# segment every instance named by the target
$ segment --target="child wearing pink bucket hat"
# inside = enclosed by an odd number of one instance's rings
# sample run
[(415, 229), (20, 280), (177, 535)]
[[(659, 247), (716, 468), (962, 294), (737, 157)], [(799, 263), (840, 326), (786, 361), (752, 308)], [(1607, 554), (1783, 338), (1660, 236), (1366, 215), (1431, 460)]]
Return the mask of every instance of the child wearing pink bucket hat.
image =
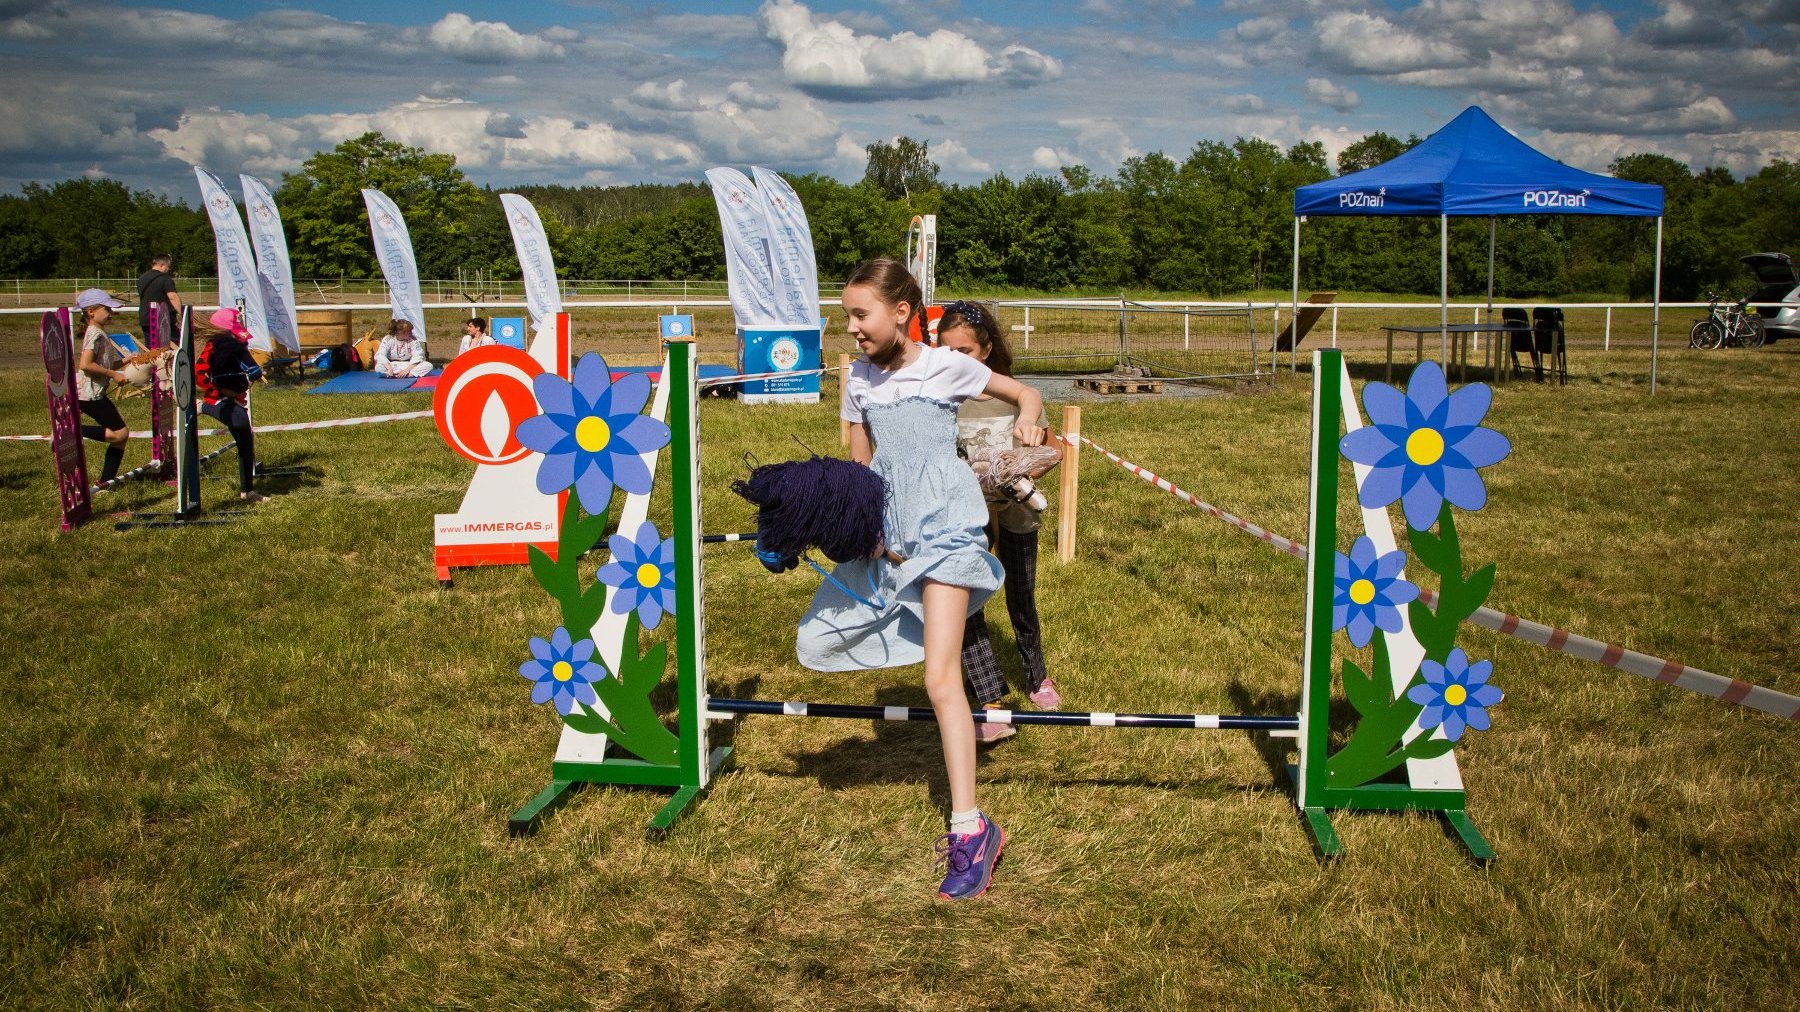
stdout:
[(261, 502), (265, 497), (253, 490), (256, 465), (254, 438), (248, 408), (249, 385), (261, 376), (262, 371), (249, 352), (250, 333), (242, 324), (240, 315), (235, 309), (223, 308), (213, 313), (208, 321), (212, 329), (196, 361), (197, 384), (203, 396), (202, 411), (224, 424), (233, 437), (238, 455), (240, 501)]

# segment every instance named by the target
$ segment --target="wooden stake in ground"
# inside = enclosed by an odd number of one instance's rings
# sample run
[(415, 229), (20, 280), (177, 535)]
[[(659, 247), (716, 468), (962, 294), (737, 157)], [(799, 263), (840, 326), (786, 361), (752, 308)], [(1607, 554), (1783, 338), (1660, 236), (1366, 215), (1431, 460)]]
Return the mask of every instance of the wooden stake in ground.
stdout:
[(1063, 437), (1057, 541), (1058, 562), (1066, 563), (1074, 559), (1076, 523), (1078, 503), (1080, 453), (1080, 406), (1068, 405), (1063, 408), (1061, 429)]
[(840, 446), (848, 446), (850, 442), (850, 422), (842, 420), (842, 408), (845, 404), (847, 385), (852, 359), (851, 355), (845, 353), (839, 355), (840, 417)]

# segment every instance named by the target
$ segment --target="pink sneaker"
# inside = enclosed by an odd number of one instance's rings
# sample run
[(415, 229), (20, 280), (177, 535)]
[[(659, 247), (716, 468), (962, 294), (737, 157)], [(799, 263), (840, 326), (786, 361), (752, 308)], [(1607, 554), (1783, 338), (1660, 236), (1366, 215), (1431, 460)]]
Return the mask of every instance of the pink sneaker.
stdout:
[(1062, 700), (1054, 681), (1046, 677), (1037, 689), (1029, 694), (1028, 699), (1038, 708), (1044, 710), (1055, 710), (1060, 707)]
[[(978, 722), (975, 725), (975, 739), (978, 744), (991, 743), (1013, 736), (1017, 730), (1010, 724)], [(996, 709), (996, 707), (989, 706), (984, 709)]]

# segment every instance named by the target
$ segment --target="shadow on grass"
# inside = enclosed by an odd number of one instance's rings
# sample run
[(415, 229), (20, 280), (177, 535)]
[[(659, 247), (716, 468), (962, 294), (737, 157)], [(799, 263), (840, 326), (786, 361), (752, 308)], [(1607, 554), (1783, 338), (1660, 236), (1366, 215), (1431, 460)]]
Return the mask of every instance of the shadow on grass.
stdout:
[[(795, 767), (787, 776), (815, 778), (822, 788), (835, 789), (884, 784), (926, 782), (931, 803), (939, 807), (949, 806), (949, 792), (936, 725), (923, 722), (873, 721), (874, 739), (861, 738), (842, 740), (822, 748), (793, 755)], [(1270, 783), (1236, 784), (1198, 783), (1194, 780), (1152, 776), (1096, 777), (1044, 776), (1022, 771), (983, 778), (985, 784), (1027, 784), (1055, 787), (1091, 787), (1186, 791), (1198, 787), (1217, 793), (1261, 794), (1286, 790), (1285, 754), (1269, 751), (1266, 736), (1260, 746), (1271, 771)], [(890, 686), (877, 690), (872, 703), (884, 706), (930, 706), (922, 686)], [(977, 747), (978, 768), (1003, 755), (1005, 743)], [(1284, 704), (1265, 699), (1266, 712), (1294, 712), (1295, 700), (1290, 696)], [(1083, 733), (1078, 729), (1029, 727), (1025, 733)], [(1132, 729), (1117, 729), (1126, 734), (1182, 733)], [(768, 776), (782, 776), (781, 772), (769, 771)]]

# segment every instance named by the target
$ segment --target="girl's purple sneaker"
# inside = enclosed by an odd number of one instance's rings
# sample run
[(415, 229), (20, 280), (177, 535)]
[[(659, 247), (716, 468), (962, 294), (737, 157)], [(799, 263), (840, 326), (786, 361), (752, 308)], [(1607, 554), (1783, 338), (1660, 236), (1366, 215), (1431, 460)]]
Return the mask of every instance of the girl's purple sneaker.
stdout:
[(946, 834), (937, 840), (936, 851), (948, 870), (939, 890), (939, 898), (953, 900), (977, 898), (987, 890), (995, 866), (1007, 841), (1005, 831), (983, 814), (981, 831), (966, 835)]
[(1040, 684), (1038, 688), (1032, 691), (1028, 697), (1035, 706), (1043, 710), (1054, 710), (1059, 708), (1062, 700), (1055, 683), (1047, 676)]

